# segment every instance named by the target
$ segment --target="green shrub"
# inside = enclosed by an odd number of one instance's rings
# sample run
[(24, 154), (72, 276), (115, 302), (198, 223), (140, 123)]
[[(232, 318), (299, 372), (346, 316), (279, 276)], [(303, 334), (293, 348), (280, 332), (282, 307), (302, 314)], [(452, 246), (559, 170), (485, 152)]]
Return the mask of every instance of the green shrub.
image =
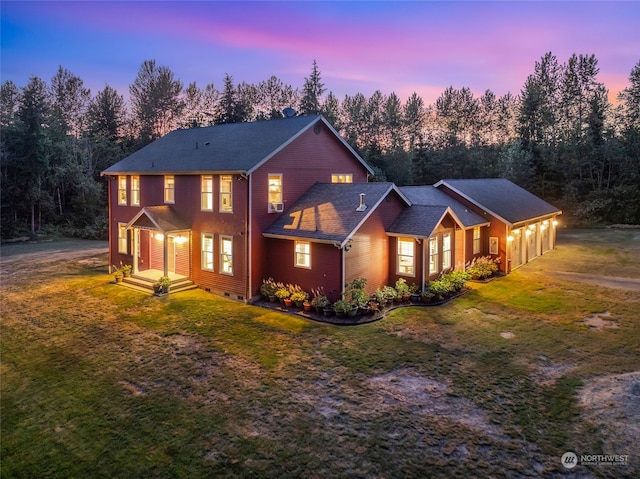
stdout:
[(492, 258), (488, 256), (482, 256), (484, 257), (475, 258), (466, 268), (466, 272), (470, 274), (473, 279), (484, 279), (489, 277), (498, 271), (498, 266)]

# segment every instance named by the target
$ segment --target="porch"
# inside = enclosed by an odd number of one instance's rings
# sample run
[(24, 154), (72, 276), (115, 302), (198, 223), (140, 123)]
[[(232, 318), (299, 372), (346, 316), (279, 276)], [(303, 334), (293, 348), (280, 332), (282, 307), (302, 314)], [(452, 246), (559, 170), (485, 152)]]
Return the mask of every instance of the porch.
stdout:
[[(153, 285), (160, 277), (164, 276), (163, 270), (153, 269), (143, 271), (139, 271), (123, 279), (123, 282), (118, 284), (143, 292), (153, 292)], [(166, 275), (170, 277), (171, 283), (170, 294), (197, 288), (193, 281), (186, 276), (174, 272), (170, 272)]]

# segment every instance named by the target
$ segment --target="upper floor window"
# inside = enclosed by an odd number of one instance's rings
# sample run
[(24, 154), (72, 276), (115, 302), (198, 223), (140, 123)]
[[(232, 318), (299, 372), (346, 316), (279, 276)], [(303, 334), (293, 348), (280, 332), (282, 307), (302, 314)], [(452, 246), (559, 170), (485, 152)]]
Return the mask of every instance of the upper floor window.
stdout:
[(310, 242), (306, 241), (295, 241), (295, 267), (311, 268), (311, 261)]
[(220, 236), (220, 272), (228, 274), (233, 274), (233, 238), (230, 236)]
[(397, 274), (411, 275), (415, 275), (414, 262), (414, 257), (415, 241), (411, 238), (398, 238), (397, 245)]
[(128, 237), (127, 232), (126, 223), (118, 223), (118, 252), (124, 254), (128, 254)]
[(214, 271), (214, 237), (213, 233), (202, 233), (201, 252), (201, 266), (203, 270)]
[(118, 205), (127, 205), (127, 176), (118, 176)]
[(231, 175), (220, 175), (220, 204), (219, 208), (221, 212), (232, 212), (232, 184), (233, 184)]
[(164, 177), (164, 203), (175, 203), (175, 177), (172, 175), (168, 175)]
[(474, 227), (473, 232), (473, 254), (477, 254), (481, 252), (481, 231), (480, 227)]
[(352, 183), (353, 181), (353, 175), (351, 174), (332, 174), (331, 177), (331, 182), (334, 183)]
[(140, 180), (139, 176), (131, 176), (131, 205), (138, 206), (140, 205)]
[(448, 233), (443, 235), (442, 246), (442, 260), (443, 258), (442, 264), (443, 270), (447, 270), (447, 269), (451, 268), (452, 261), (451, 242), (451, 234)]
[(438, 237), (434, 237), (429, 239), (429, 274), (431, 275), (436, 273), (439, 271), (438, 262), (439, 264), (438, 243)]
[(282, 174), (269, 174), (268, 181), (268, 199), (269, 205), (268, 212), (282, 212), (284, 208), (283, 201), (283, 187)]
[(213, 177), (209, 175), (210, 176), (201, 176), (201, 210), (208, 211), (213, 211)]

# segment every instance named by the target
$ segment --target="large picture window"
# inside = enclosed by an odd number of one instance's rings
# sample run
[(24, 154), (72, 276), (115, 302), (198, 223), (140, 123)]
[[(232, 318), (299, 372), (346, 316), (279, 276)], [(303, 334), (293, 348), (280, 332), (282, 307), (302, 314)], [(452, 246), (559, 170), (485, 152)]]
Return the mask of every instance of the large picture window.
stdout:
[(118, 176), (118, 205), (127, 205), (127, 176)]
[(413, 276), (415, 272), (414, 260), (415, 256), (415, 241), (411, 238), (398, 238), (397, 245), (397, 273), (400, 274)]
[(131, 176), (131, 205), (136, 206), (140, 206), (140, 176)]
[(212, 271), (214, 270), (214, 237), (213, 233), (203, 233), (202, 236), (201, 251), (202, 263), (201, 265), (203, 270)]
[(168, 175), (164, 177), (164, 203), (175, 203), (175, 177), (172, 175)]
[(201, 176), (201, 210), (206, 211), (213, 211), (213, 176)]
[(310, 242), (304, 241), (295, 241), (295, 266), (305, 268), (311, 268), (311, 259)]
[(219, 208), (220, 212), (232, 212), (232, 184), (233, 184), (231, 175), (220, 175), (220, 203)]
[(233, 238), (229, 236), (220, 236), (220, 272), (227, 274), (233, 274)]

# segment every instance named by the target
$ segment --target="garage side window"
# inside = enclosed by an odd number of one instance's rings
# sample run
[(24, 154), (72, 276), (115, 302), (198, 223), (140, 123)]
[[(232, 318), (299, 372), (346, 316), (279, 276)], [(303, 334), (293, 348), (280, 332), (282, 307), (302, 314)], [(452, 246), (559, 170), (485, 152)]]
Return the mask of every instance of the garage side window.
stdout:
[(295, 266), (305, 268), (311, 268), (311, 261), (310, 242), (304, 241), (295, 241)]

